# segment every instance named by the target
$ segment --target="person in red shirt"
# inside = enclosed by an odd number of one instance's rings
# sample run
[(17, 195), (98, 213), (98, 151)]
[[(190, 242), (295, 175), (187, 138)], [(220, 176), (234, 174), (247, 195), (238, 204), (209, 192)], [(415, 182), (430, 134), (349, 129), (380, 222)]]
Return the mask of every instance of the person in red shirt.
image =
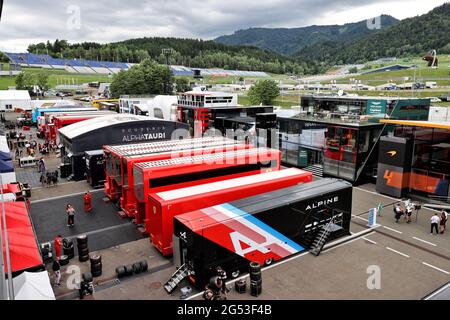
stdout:
[(62, 236), (60, 235), (59, 235), (55, 238), (54, 242), (55, 248), (56, 258), (60, 258), (61, 256), (61, 248), (63, 244)]
[(84, 211), (88, 213), (90, 213), (92, 210), (92, 195), (88, 190), (83, 197), (84, 201)]

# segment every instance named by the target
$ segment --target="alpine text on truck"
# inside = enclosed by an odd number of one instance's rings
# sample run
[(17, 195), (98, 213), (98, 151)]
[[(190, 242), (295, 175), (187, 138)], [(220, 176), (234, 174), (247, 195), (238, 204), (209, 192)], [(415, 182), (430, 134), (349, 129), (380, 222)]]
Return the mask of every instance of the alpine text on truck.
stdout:
[(105, 193), (112, 200), (118, 200), (122, 192), (121, 187), (126, 166), (123, 165), (122, 158), (126, 156), (133, 156), (154, 154), (164, 152), (171, 152), (189, 149), (198, 148), (200, 143), (202, 147), (218, 146), (230, 143), (230, 140), (222, 137), (206, 137), (206, 138), (174, 140), (123, 145), (111, 146), (104, 146), (103, 148), (105, 155), (105, 168), (106, 172)]
[(173, 253), (172, 243), (173, 229), (173, 217), (188, 212), (235, 200), (260, 194), (292, 186), (297, 184), (311, 182), (312, 180), (312, 173), (294, 168), (283, 170), (275, 171), (205, 184), (162, 192), (152, 193), (149, 196), (149, 207), (151, 212), (147, 212), (150, 238), (154, 246), (165, 255)]
[(247, 176), (280, 169), (281, 153), (277, 150), (265, 148), (254, 148), (221, 153), (186, 157), (135, 164), (133, 169), (134, 183), (134, 189), (137, 202), (137, 217), (144, 217), (145, 229), (149, 232), (148, 215), (153, 213), (149, 206), (149, 193), (165, 191), (235, 178), (243, 176)]
[(122, 161), (121, 172), (116, 171), (117, 175), (113, 177), (121, 189), (122, 195), (120, 199), (120, 207), (127, 216), (131, 218), (136, 217), (136, 223), (140, 224), (142, 220), (142, 217), (136, 215), (137, 211), (137, 202), (135, 197), (133, 169), (134, 165), (140, 163), (171, 159), (190, 156), (204, 155), (252, 148), (251, 145), (228, 139), (217, 145), (217, 141), (212, 141), (208, 143), (200, 141), (195, 144), (180, 145), (169, 147), (170, 151), (164, 151), (142, 155), (128, 156), (123, 156)]
[(233, 279), (244, 272), (248, 272), (250, 262), (254, 261), (267, 265), (306, 250), (314, 251), (317, 247), (321, 250), (326, 241), (350, 234), (350, 228), (352, 197), (352, 187), (350, 183), (333, 179), (323, 179), (318, 181), (291, 187), (187, 213), (174, 217), (174, 262), (178, 270), (165, 286), (167, 292), (172, 292), (182, 277), (187, 277), (200, 289), (209, 282), (210, 278), (217, 274), (216, 267), (221, 266)]

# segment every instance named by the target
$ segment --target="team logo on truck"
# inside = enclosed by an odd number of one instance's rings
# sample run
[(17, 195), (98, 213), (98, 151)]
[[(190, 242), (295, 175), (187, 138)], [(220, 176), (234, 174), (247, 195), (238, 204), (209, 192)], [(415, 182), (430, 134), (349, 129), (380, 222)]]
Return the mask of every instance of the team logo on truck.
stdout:
[(331, 198), (319, 201), (313, 203), (308, 205), (306, 208), (306, 210), (310, 210), (319, 208), (325, 205), (328, 205), (336, 203), (339, 201), (339, 197), (337, 196)]
[(204, 215), (205, 221), (215, 220), (220, 223), (210, 232), (203, 232), (203, 236), (229, 250), (251, 261), (264, 261), (271, 258), (278, 260), (304, 250), (304, 248), (255, 217), (229, 204), (224, 204), (198, 211)]

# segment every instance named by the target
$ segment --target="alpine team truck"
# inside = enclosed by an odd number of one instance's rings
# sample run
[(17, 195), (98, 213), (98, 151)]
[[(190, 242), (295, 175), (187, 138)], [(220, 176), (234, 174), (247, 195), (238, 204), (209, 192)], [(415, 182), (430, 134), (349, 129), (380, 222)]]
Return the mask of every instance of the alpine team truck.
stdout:
[(247, 149), (189, 157), (185, 157), (135, 164), (133, 170), (135, 195), (137, 202), (137, 210), (136, 217), (143, 219), (147, 233), (150, 229), (148, 215), (153, 214), (149, 207), (149, 194), (152, 193), (178, 189), (213, 182), (225, 180), (272, 171), (276, 171), (280, 170), (281, 152), (278, 150), (263, 148)]
[(216, 267), (220, 266), (234, 279), (244, 272), (248, 272), (250, 262), (256, 261), (263, 265), (268, 265), (307, 250), (318, 255), (326, 242), (350, 234), (350, 227), (352, 200), (352, 185), (345, 181), (333, 179), (322, 179), (322, 180), (278, 190), (206, 208), (175, 216), (174, 221), (174, 264), (178, 269), (171, 279), (165, 284), (165, 288), (170, 294), (183, 278), (188, 277), (197, 288), (202, 289), (209, 281), (211, 277), (217, 275)]
[(218, 204), (256, 195), (302, 183), (307, 183), (312, 181), (312, 173), (294, 168), (290, 169), (275, 171), (215, 182), (194, 186), (149, 194), (149, 206), (150, 212), (146, 213), (150, 237), (152, 244), (164, 255), (169, 255), (173, 253), (173, 246), (172, 242), (173, 230), (173, 217), (184, 213)]
[(104, 146), (103, 149), (105, 156), (105, 169), (106, 173), (105, 192), (108, 198), (114, 201), (119, 199), (122, 194), (122, 180), (125, 170), (122, 159), (126, 156), (135, 156), (147, 154), (146, 155), (164, 152), (177, 152), (188, 149), (226, 145), (234, 143), (234, 140), (228, 139), (221, 137), (204, 137), (206, 138), (174, 140), (133, 144), (110, 146)]
[(200, 155), (204, 155), (227, 152), (237, 150), (250, 149), (253, 145), (238, 142), (234, 140), (226, 140), (221, 146), (207, 146), (217, 144), (215, 143), (207, 143), (189, 144), (188, 147), (184, 146), (178, 146), (184, 150), (175, 150), (178, 148), (171, 148), (171, 151), (161, 152), (132, 156), (122, 156), (122, 174), (114, 176), (114, 179), (121, 188), (122, 194), (120, 198), (120, 206), (126, 216), (130, 218), (136, 217), (136, 221), (139, 225), (141, 222), (140, 216), (136, 216), (137, 210), (137, 202), (135, 197), (133, 169), (134, 165), (139, 163), (163, 160), (171, 159), (189, 156), (190, 157)]

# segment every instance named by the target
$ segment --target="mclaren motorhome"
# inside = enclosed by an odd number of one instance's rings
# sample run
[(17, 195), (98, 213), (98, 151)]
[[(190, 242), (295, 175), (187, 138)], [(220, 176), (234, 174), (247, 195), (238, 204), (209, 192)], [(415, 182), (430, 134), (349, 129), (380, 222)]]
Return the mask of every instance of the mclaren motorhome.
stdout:
[(205, 184), (163, 192), (153, 193), (149, 194), (149, 207), (152, 208), (152, 214), (147, 214), (148, 220), (150, 238), (154, 246), (165, 255), (173, 253), (172, 241), (173, 231), (173, 217), (182, 214), (195, 210), (263, 193), (296, 185), (302, 183), (307, 183), (312, 181), (312, 173), (294, 168), (283, 170), (275, 171)]
[(231, 143), (236, 144), (233, 140), (220, 137), (208, 137), (204, 138), (175, 140), (134, 144), (111, 146), (104, 146), (106, 175), (105, 190), (106, 195), (112, 200), (118, 200), (122, 194), (122, 186), (124, 182), (127, 167), (126, 162), (124, 163), (123, 158), (129, 156), (136, 156), (156, 154), (167, 152), (180, 152), (184, 150), (216, 146), (223, 146)]
[(240, 273), (248, 271), (249, 262), (254, 261), (267, 265), (306, 250), (321, 250), (326, 241), (350, 234), (350, 227), (352, 200), (352, 187), (350, 183), (333, 179), (323, 179), (318, 181), (291, 187), (183, 214), (174, 218), (174, 262), (178, 270), (164, 288), (170, 293), (178, 283), (175, 276), (188, 277), (200, 290), (208, 283), (211, 277), (216, 275), (216, 267), (220, 266), (233, 278), (238, 277)]
[(272, 171), (276, 171), (280, 169), (280, 163), (281, 153), (277, 150), (265, 148), (252, 148), (228, 152), (186, 157), (135, 164), (133, 170), (135, 195), (137, 202), (137, 217), (145, 218), (145, 229), (148, 233), (150, 229), (148, 215), (154, 214), (149, 205), (149, 193), (160, 192), (225, 180)]

